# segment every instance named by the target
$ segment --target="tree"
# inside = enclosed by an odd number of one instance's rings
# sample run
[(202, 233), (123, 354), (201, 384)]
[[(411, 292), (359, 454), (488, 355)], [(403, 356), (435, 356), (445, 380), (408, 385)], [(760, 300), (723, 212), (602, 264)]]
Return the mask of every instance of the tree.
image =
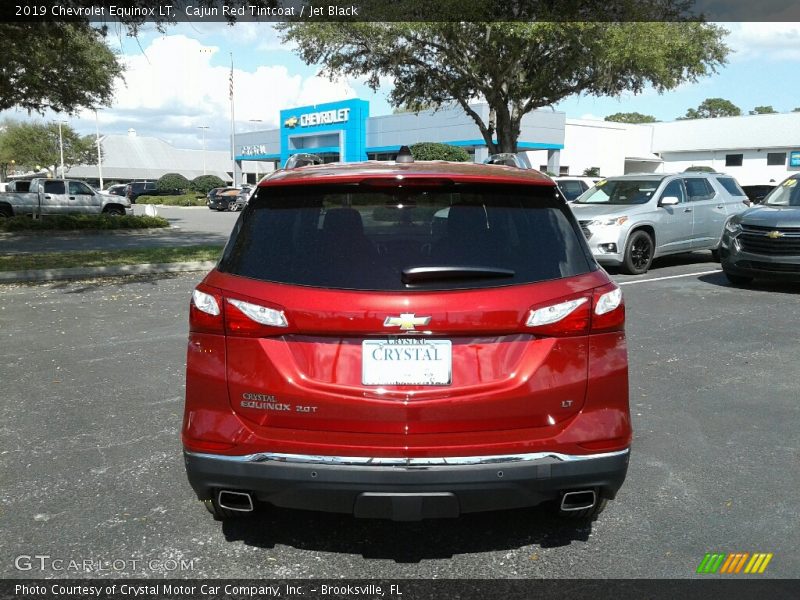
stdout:
[(159, 178), (156, 183), (156, 188), (160, 191), (170, 192), (168, 191), (187, 190), (190, 186), (190, 182), (186, 177), (178, 173), (167, 173)]
[(190, 184), (191, 190), (199, 193), (206, 194), (212, 189), (219, 187), (225, 187), (225, 182), (216, 175), (202, 175), (193, 179)]
[(415, 160), (440, 160), (460, 162), (468, 162), (470, 157), (467, 151), (460, 147), (441, 143), (425, 142), (410, 145), (410, 150)]
[(652, 123), (657, 122), (656, 117), (636, 112), (631, 112), (629, 113), (616, 113), (605, 117), (604, 121), (614, 122), (629, 123), (633, 124)]
[(793, 109), (792, 112), (800, 112), (800, 107), (797, 107)]
[(600, 168), (598, 167), (585, 168), (582, 175), (585, 177), (599, 177), (600, 175)]
[[(42, 123), (6, 121), (0, 136), (0, 146), (3, 156), (15, 161), (16, 165), (31, 168), (40, 165), (56, 170), (60, 163), (59, 128), (58, 123)], [(93, 164), (96, 160), (96, 147), (92, 136), (80, 136), (69, 125), (61, 124), (61, 139), (63, 143), (63, 153), (64, 165), (66, 169), (76, 164)]]
[[(379, 89), (381, 78), (390, 77), (395, 81), (388, 100), (395, 107), (405, 106), (414, 109), (430, 104), (438, 107), (454, 101), (475, 121), (491, 154), (516, 151), (522, 117), (534, 109), (550, 106), (572, 95), (617, 96), (626, 90), (637, 94), (650, 85), (659, 93), (710, 74), (724, 63), (729, 50), (721, 40), (726, 31), (719, 26), (697, 22), (664, 22), (664, 14), (674, 15), (680, 0), (649, 0), (633, 3), (622, 0), (609, 0), (603, 6), (606, 22), (592, 21), (591, 8), (586, 8), (570, 22), (566, 10), (578, 10), (573, 3), (544, 3), (514, 4), (520, 10), (539, 11), (523, 22), (465, 22), (461, 20), (430, 22), (291, 22), (278, 25), (284, 43), (295, 44), (300, 57), (308, 64), (323, 64), (323, 73), (334, 79), (341, 76), (364, 77), (373, 91)], [(471, 103), (478, 98), (488, 103), (488, 111)], [(610, 13), (619, 17), (608, 23)]]
[(59, 112), (75, 113), (79, 108), (92, 108), (112, 103), (114, 80), (122, 73), (122, 67), (116, 56), (104, 42), (102, 30), (80, 22), (33, 22), (29, 23), (0, 23), (0, 37), (3, 41), (3, 59), (0, 63), (0, 110), (16, 107), (41, 114), (46, 108)]
[(765, 106), (756, 106), (753, 110), (749, 111), (749, 115), (766, 114), (775, 114), (778, 112), (770, 105)]
[(708, 98), (701, 103), (697, 109), (688, 109), (684, 117), (679, 117), (678, 120), (727, 117), (732, 116), (741, 116), (741, 109), (728, 100), (721, 98)]

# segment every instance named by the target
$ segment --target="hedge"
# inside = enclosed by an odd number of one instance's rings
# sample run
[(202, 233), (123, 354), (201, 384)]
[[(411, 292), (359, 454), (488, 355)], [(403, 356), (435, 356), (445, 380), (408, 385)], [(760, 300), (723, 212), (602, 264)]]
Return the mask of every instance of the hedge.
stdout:
[(39, 219), (33, 219), (28, 216), (18, 216), (10, 218), (0, 219), (0, 230), (5, 231), (75, 230), (98, 230), (139, 229), (169, 227), (169, 222), (165, 219), (160, 217), (138, 216), (127, 215), (123, 216), (102, 215), (46, 215)]

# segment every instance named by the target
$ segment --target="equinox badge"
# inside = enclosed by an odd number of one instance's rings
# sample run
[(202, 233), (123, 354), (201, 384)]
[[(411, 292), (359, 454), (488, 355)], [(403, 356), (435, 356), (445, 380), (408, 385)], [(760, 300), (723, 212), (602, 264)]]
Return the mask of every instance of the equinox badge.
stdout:
[(415, 326), (425, 326), (429, 324), (431, 317), (416, 317), (414, 313), (401, 313), (399, 317), (387, 317), (384, 322), (384, 327), (399, 327), (401, 331), (415, 330)]

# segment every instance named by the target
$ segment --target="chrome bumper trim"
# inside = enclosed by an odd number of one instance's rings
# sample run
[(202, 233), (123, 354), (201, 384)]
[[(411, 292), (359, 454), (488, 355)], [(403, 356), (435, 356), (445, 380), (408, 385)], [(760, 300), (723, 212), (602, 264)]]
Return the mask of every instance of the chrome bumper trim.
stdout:
[(554, 452), (543, 452), (523, 454), (453, 457), (433, 457), (411, 458), (389, 457), (351, 457), (273, 453), (260, 453), (234, 456), (217, 454), (199, 453), (185, 451), (186, 455), (196, 458), (218, 460), (241, 463), (257, 463), (274, 462), (300, 464), (340, 465), (349, 466), (381, 466), (423, 467), (445, 465), (449, 466), (533, 462), (540, 461), (544, 463), (583, 461), (628, 455), (630, 448), (619, 451), (585, 455), (571, 455)]

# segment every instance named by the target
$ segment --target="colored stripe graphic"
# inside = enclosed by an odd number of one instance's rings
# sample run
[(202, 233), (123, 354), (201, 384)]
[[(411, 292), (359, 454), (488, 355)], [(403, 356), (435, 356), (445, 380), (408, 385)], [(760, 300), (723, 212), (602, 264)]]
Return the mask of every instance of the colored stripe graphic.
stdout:
[(706, 553), (696, 570), (697, 573), (710, 574), (737, 574), (741, 572), (748, 574), (763, 574), (774, 555), (771, 553), (757, 553), (751, 554), (745, 552), (741, 553)]

